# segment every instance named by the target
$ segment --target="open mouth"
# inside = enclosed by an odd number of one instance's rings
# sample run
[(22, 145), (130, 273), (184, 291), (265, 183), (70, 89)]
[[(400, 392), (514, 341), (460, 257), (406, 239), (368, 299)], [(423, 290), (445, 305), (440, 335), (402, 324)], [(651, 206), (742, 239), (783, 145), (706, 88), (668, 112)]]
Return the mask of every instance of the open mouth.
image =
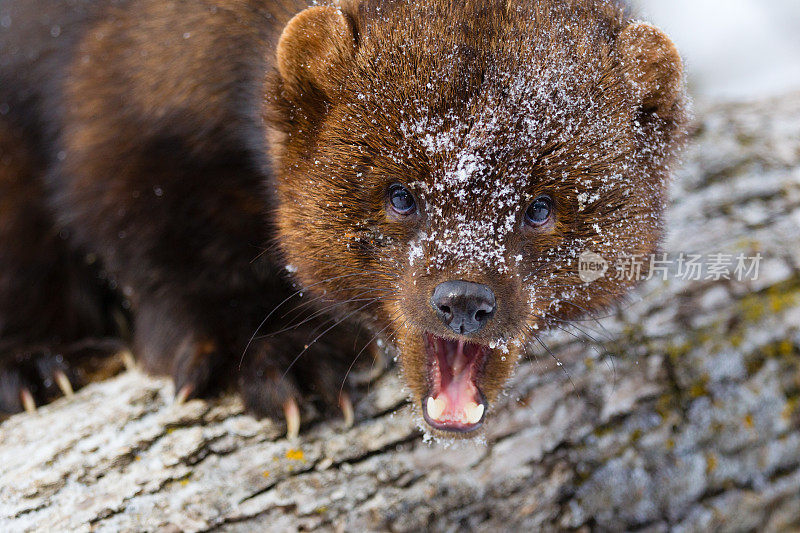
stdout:
[(478, 378), (484, 367), (490, 348), (461, 340), (448, 340), (426, 332), (425, 337), (429, 372), (429, 393), (423, 400), (422, 410), (426, 422), (436, 429), (453, 432), (470, 432), (480, 427), (483, 421), (487, 405), (483, 394), (477, 384)]

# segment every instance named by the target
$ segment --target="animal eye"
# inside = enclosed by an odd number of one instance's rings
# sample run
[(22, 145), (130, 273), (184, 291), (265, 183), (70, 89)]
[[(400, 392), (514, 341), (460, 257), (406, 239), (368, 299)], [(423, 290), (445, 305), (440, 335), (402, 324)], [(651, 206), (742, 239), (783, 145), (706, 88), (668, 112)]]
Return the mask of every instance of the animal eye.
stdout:
[(388, 193), (390, 205), (395, 212), (401, 215), (407, 216), (415, 212), (416, 208), (416, 203), (412, 194), (406, 188), (398, 184), (390, 186)]
[(553, 210), (553, 200), (548, 196), (544, 195), (537, 198), (527, 209), (525, 215), (525, 222), (530, 225), (536, 227), (544, 225), (551, 219)]

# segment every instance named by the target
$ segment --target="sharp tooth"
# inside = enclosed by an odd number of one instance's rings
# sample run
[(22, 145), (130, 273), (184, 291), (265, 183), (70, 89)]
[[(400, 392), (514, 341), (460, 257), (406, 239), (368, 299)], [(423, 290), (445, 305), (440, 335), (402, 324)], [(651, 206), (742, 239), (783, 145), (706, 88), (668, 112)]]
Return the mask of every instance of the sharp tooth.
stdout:
[(465, 412), (465, 416), (467, 423), (471, 424), (475, 424), (479, 422), (483, 415), (485, 408), (483, 404), (478, 404), (474, 402), (470, 402), (472, 403), (466, 407)]
[(484, 414), (485, 408), (484, 404), (478, 404), (473, 414), (474, 414), (474, 423), (479, 423), (482, 418)]
[(435, 400), (433, 397), (428, 397), (426, 407), (428, 416), (433, 420), (438, 420), (445, 410), (446, 404), (445, 400), (437, 397)]

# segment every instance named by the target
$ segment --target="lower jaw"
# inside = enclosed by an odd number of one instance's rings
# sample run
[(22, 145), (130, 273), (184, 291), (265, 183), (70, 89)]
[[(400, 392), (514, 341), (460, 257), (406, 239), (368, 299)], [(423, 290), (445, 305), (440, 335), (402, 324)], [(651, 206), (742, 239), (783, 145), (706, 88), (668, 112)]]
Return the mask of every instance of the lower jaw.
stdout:
[(426, 404), (429, 397), (427, 394), (423, 399), (421, 405), (421, 410), (425, 421), (427, 425), (436, 430), (453, 434), (468, 434), (478, 430), (482, 427), (486, 416), (486, 411), (488, 408), (488, 404), (482, 392), (480, 395), (480, 402), (484, 407), (484, 413), (480, 420), (476, 423), (469, 424), (453, 423), (445, 423), (431, 419), (427, 412)]

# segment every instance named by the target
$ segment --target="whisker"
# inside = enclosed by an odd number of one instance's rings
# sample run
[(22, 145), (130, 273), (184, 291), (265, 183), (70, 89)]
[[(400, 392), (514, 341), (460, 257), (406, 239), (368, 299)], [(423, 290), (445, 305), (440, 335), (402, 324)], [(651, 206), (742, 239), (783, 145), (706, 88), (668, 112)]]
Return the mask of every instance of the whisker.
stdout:
[(524, 277), (523, 281), (527, 281), (543, 270), (549, 266), (557, 267), (557, 265), (547, 261), (543, 261), (540, 265)]
[(570, 305), (582, 310), (586, 313), (586, 318), (590, 319), (597, 324), (600, 329), (601, 329), (603, 334), (607, 336), (607, 338), (612, 338), (613, 336), (608, 330), (600, 321), (600, 319), (607, 318), (614, 316), (614, 314), (610, 314), (603, 316), (598, 316), (589, 310), (569, 300), (559, 300), (563, 303)]
[[(329, 313), (329, 319), (318, 325), (310, 332), (309, 336), (312, 336), (324, 326), (332, 321), (336, 320), (338, 315), (334, 313)], [(388, 299), (385, 297), (373, 297), (368, 299), (371, 300), (367, 305), (374, 303), (377, 303), (385, 301), (394, 301), (394, 298)], [(362, 301), (368, 300), (367, 298)]]
[[(348, 376), (361, 355), (380, 334), (391, 326), (394, 322), (400, 318), (401, 314), (402, 313), (398, 313), (396, 317), (392, 320), (384, 327), (379, 330), (364, 346), (356, 355), (349, 367), (342, 381), (340, 388), (340, 396), (342, 392)], [(374, 359), (373, 361), (373, 367), (374, 365)]]
[(584, 317), (591, 319), (597, 320), (615, 317), (616, 313), (611, 312), (608, 314), (598, 315), (594, 312), (567, 299), (553, 299), (548, 306), (548, 308), (562, 304), (567, 304), (572, 306), (578, 309), (583, 312)]
[(587, 332), (591, 332), (599, 336), (601, 335), (605, 335), (605, 340), (610, 340), (614, 337), (607, 330), (599, 331), (594, 330), (584, 324), (578, 324), (571, 321), (565, 320), (546, 312), (546, 317), (551, 321), (557, 322), (561, 324), (565, 324), (578, 330), (579, 332), (588, 337), (594, 342), (601, 345), (603, 343)]
[[(378, 288), (363, 286), (357, 287), (347, 287), (328, 291), (324, 294), (319, 295), (296, 306), (282, 315), (281, 319), (286, 318), (289, 314), (308, 306), (313, 303), (326, 298), (330, 295), (353, 290), (368, 290), (374, 292), (386, 292), (396, 294), (396, 290), (389, 288)], [(333, 301), (332, 297), (330, 300)]]
[(566, 368), (563, 364), (547, 345), (539, 338), (539, 336), (534, 334), (533, 336), (536, 341), (551, 355), (556, 362), (557, 366), (561, 368), (564, 373), (567, 377), (572, 386), (574, 391), (579, 398), (582, 398), (570, 375)]
[(260, 258), (266, 254), (270, 251), (271, 251), (269, 247), (263, 249), (256, 255), (251, 259), (250, 264), (254, 263)]
[[(313, 298), (295, 307), (283, 314), (280, 318), (283, 319), (292, 313), (296, 313), (292, 320), (297, 319), (302, 309), (323, 300), (326, 305), (314, 308), (318, 314), (320, 309), (329, 308), (334, 305), (353, 300), (374, 292), (383, 292), (375, 289), (364, 287), (362, 292), (353, 295), (349, 298), (342, 299), (332, 298), (329, 295), (346, 290), (350, 290), (352, 289), (343, 289), (339, 291), (331, 291)], [(359, 290), (354, 288), (353, 290)]]
[[(618, 380), (617, 377), (617, 372), (613, 354), (599, 350), (604, 344), (600, 341), (599, 341), (576, 324), (558, 318), (552, 315), (547, 314), (551, 319), (566, 326), (574, 328), (594, 343), (591, 348), (597, 353), (597, 355), (603, 358), (611, 371), (613, 375), (613, 383), (612, 394), (615, 389)], [(558, 324), (551, 324), (555, 327), (581, 341), (586, 340), (581, 338), (576, 334), (565, 327)], [(608, 354), (608, 358), (603, 357), (604, 354)]]
[[(568, 329), (568, 327), (558, 324), (552, 324), (555, 328), (569, 335), (578, 341), (582, 343), (586, 343), (587, 339)], [(589, 340), (594, 341), (589, 343), (592, 350), (600, 357), (603, 353), (598, 346), (598, 343), (589, 337)]]
[(304, 348), (292, 361), (282, 375), (282, 380), (286, 376), (292, 367), (307, 350), (322, 337), (337, 326), (341, 324), (350, 317), (360, 311), (372, 304), (375, 301), (371, 301), (357, 309), (349, 313), (337, 321), (331, 326), (325, 330), (304, 347)]
[[(549, 289), (569, 290), (576, 289), (581, 289), (581, 290), (589, 288), (589, 287), (582, 283), (560, 283), (562, 284), (547, 283), (546, 288)], [(601, 292), (613, 296), (617, 296), (617, 293), (606, 287), (603, 287), (601, 284), (597, 283), (591, 286), (591, 292)]]
[[(543, 370), (542, 363), (535, 352), (531, 350), (526, 347), (523, 351), (528, 360), (536, 364), (539, 371)], [(531, 356), (533, 356), (533, 360), (531, 360)]]
[[(391, 342), (392, 344), (396, 344), (396, 336), (399, 331), (407, 325), (409, 320), (407, 318), (403, 323), (392, 331), (387, 337), (387, 341)], [(374, 358), (371, 365), (371, 373), (374, 368), (375, 363), (376, 359)], [(371, 381), (367, 387), (367, 393), (368, 395), (371, 387)]]
[(322, 280), (311, 285), (300, 289), (289, 296), (282, 301), (268, 313), (266, 317), (259, 324), (248, 341), (242, 353), (238, 367), (240, 371), (246, 354), (256, 337), (259, 331), (266, 323), (273, 314), (288, 301), (310, 288), (320, 284), (325, 283), (339, 279), (360, 275), (360, 273), (351, 273)]
[[(384, 301), (394, 301), (394, 298), (390, 299), (382, 297), (371, 297), (367, 298), (355, 298), (333, 303), (331, 305), (321, 308), (300, 322), (291, 324), (277, 331), (261, 336), (261, 338), (268, 337), (272, 337), (299, 327), (319, 317), (327, 314), (333, 310), (339, 307), (356, 302), (363, 302), (367, 301), (371, 302)], [(317, 331), (315, 330), (311, 332), (312, 335)], [(323, 323), (330, 322), (328, 320)]]

